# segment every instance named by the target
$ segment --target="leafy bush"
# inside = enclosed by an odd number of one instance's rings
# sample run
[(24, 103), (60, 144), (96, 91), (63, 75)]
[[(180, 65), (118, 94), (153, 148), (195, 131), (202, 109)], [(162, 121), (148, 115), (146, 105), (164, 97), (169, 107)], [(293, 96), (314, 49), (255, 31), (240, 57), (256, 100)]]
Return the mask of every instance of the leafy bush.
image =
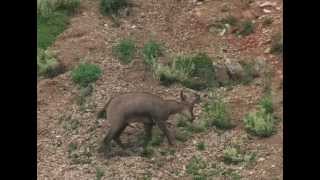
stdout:
[(46, 51), (42, 49), (38, 49), (37, 60), (37, 74), (40, 76), (48, 77), (50, 78), (55, 76), (65, 71), (62, 65), (60, 65), (53, 55), (48, 51)]
[(186, 172), (189, 174), (194, 175), (192, 176), (202, 175), (201, 170), (206, 168), (207, 166), (206, 162), (200, 157), (193, 156), (189, 162), (186, 167)]
[(254, 25), (251, 21), (247, 20), (247, 21), (242, 22), (240, 27), (240, 31), (238, 33), (239, 35), (246, 36), (254, 32)]
[(82, 63), (72, 70), (71, 76), (73, 81), (78, 84), (82, 87), (86, 87), (91, 83), (96, 81), (102, 74), (102, 70), (97, 65), (85, 63)]
[(127, 0), (100, 0), (100, 9), (103, 15), (111, 15), (115, 14), (117, 15), (120, 9), (124, 8), (128, 6), (128, 4)]
[(271, 113), (267, 113), (265, 109), (261, 108), (260, 109), (260, 110), (255, 112), (251, 112), (244, 118), (244, 122), (246, 130), (254, 135), (263, 137), (267, 137), (272, 135), (275, 131), (275, 120), (272, 114)]
[(162, 50), (161, 45), (154, 41), (150, 41), (146, 43), (143, 48), (144, 61), (147, 65), (152, 66), (156, 63), (156, 58), (160, 56), (162, 54)]
[(159, 66), (156, 70), (156, 74), (160, 81), (164, 84), (169, 85), (175, 82), (179, 82), (186, 87), (191, 88), (197, 90), (201, 90), (215, 85), (214, 68), (212, 64), (212, 60), (204, 53), (199, 53), (192, 56), (179, 56), (175, 58), (169, 66)]
[(259, 104), (261, 108), (263, 108), (264, 109), (266, 113), (268, 113), (272, 114), (274, 110), (273, 108), (273, 104), (272, 100), (271, 95), (267, 95), (265, 96), (261, 99)]
[(214, 98), (208, 103), (204, 106), (204, 113), (205, 113), (204, 117), (206, 122), (206, 126), (208, 127), (215, 126), (218, 128), (223, 129), (229, 129), (233, 127), (234, 126), (231, 122), (230, 115), (226, 105), (222, 100), (218, 98)]
[(239, 153), (237, 149), (233, 147), (227, 147), (223, 152), (224, 156), (223, 156), (224, 158), (224, 162), (228, 164), (236, 164), (243, 161), (243, 156)]
[(202, 142), (201, 142), (196, 145), (197, 149), (201, 151), (205, 149), (205, 144)]
[(128, 39), (123, 39), (125, 40), (121, 40), (118, 44), (113, 47), (113, 52), (116, 57), (119, 58), (120, 62), (124, 64), (127, 64), (131, 62), (135, 53), (136, 49), (135, 45), (133, 41)]

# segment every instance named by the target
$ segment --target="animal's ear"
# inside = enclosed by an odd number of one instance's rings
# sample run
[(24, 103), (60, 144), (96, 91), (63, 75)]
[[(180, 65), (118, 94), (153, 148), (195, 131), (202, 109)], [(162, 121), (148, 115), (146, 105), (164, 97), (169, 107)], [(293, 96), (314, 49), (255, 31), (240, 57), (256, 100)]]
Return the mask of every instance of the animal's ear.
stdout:
[(180, 92), (180, 97), (182, 101), (186, 101), (186, 96), (184, 95), (182, 89)]
[(201, 103), (200, 102), (200, 95), (199, 95), (195, 93), (196, 94), (194, 94), (196, 98), (195, 99), (192, 103), (193, 104)]

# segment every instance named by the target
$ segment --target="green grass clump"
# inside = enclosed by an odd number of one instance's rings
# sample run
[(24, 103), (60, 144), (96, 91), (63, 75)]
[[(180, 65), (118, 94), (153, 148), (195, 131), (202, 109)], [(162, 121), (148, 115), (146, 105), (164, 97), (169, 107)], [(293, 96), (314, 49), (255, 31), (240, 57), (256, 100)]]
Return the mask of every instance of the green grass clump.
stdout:
[(267, 113), (265, 109), (261, 108), (260, 109), (260, 110), (255, 112), (251, 112), (244, 118), (244, 122), (246, 130), (250, 133), (257, 136), (264, 137), (268, 137), (272, 135), (275, 131), (275, 120), (272, 114), (271, 113)]
[(214, 98), (204, 106), (204, 116), (207, 128), (208, 127), (215, 126), (220, 129), (229, 129), (233, 127), (234, 126), (231, 122), (231, 120), (229, 112), (226, 105), (221, 99), (217, 98)]
[(186, 87), (197, 90), (202, 90), (206, 88), (214, 86), (215, 84), (214, 68), (212, 64), (212, 61), (210, 57), (203, 53), (199, 53), (192, 56), (179, 56), (175, 58), (169, 66), (158, 66), (155, 74), (161, 82), (162, 84), (169, 85), (175, 82), (179, 82)]
[(205, 146), (204, 142), (199, 142), (196, 146), (198, 150), (202, 151), (205, 150)]
[(102, 74), (102, 71), (99, 66), (92, 64), (86, 63), (82, 63), (72, 70), (71, 75), (72, 79), (74, 82), (82, 87), (86, 87), (91, 83), (95, 82)]
[(202, 172), (207, 166), (206, 162), (200, 157), (193, 156), (189, 162), (186, 167), (186, 172), (191, 175), (193, 175), (193, 179), (206, 179), (206, 175), (203, 173)]
[(100, 0), (100, 9), (102, 14), (105, 15), (117, 15), (120, 9), (124, 8), (128, 6), (128, 4), (127, 0)]
[(104, 175), (105, 175), (103, 170), (99, 168), (96, 168), (96, 180), (101, 180)]
[(254, 23), (253, 25), (252, 21), (247, 20), (247, 21), (242, 22), (240, 26), (240, 30), (239, 30), (238, 34), (242, 36), (246, 36), (254, 32)]
[(123, 39), (125, 40), (121, 40), (118, 44), (113, 47), (113, 52), (115, 56), (119, 59), (121, 63), (126, 64), (130, 63), (132, 60), (134, 56), (136, 51), (136, 47), (134, 42), (132, 40), (128, 39)]
[(69, 22), (69, 19), (73, 13), (77, 10), (80, 4), (80, 0), (38, 0), (37, 3), (37, 43), (39, 48), (46, 49), (52, 44), (58, 35), (64, 31)]
[(154, 41), (148, 41), (144, 46), (142, 52), (144, 56), (144, 60), (145, 64), (150, 65), (148, 66), (152, 66), (156, 63), (156, 58), (158, 58), (162, 53), (162, 49), (161, 45)]
[(274, 110), (273, 108), (273, 104), (271, 95), (265, 95), (265, 96), (261, 98), (263, 99), (261, 99), (259, 104), (261, 108), (263, 108), (266, 112), (267, 113), (272, 114)]
[(51, 13), (50, 15), (44, 16), (38, 15), (37, 18), (37, 44), (39, 48), (45, 49), (49, 47), (54, 41), (59, 34), (63, 32), (66, 27), (68, 23), (69, 18), (66, 12), (62, 11), (58, 11), (58, 12)]
[(225, 163), (230, 164), (236, 164), (243, 161), (243, 156), (239, 153), (237, 149), (233, 147), (227, 147), (223, 152), (224, 156), (223, 154), (224, 161)]
[(42, 76), (46, 77), (51, 78), (63, 72), (64, 70), (63, 66), (59, 64), (59, 63), (51, 53), (42, 49), (38, 49), (37, 60), (37, 72), (38, 76)]

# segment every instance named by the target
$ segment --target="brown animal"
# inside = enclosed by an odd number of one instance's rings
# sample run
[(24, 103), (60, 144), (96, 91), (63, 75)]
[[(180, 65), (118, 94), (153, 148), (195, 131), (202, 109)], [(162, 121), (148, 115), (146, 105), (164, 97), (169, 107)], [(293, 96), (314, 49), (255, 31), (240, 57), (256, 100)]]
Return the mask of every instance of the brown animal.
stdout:
[(158, 96), (148, 93), (141, 92), (139, 93), (128, 93), (120, 95), (110, 99), (103, 109), (99, 113), (107, 112), (107, 118), (111, 124), (110, 129), (108, 133), (103, 140), (102, 147), (101, 145), (100, 151), (104, 151), (110, 148), (110, 143), (113, 139), (120, 147), (125, 148), (120, 139), (120, 135), (131, 122), (143, 122), (146, 135), (145, 144), (149, 142), (152, 136), (152, 128), (156, 123), (163, 132), (167, 138), (170, 145), (174, 145), (174, 139), (170, 133), (167, 128), (166, 121), (168, 120), (169, 116), (177, 113), (181, 113), (189, 117), (189, 120), (192, 122), (194, 118), (193, 111), (194, 105), (200, 101), (200, 96), (196, 94), (196, 98), (192, 102), (188, 102), (186, 97), (181, 90), (180, 96), (181, 98), (181, 103), (173, 100), (164, 100)]

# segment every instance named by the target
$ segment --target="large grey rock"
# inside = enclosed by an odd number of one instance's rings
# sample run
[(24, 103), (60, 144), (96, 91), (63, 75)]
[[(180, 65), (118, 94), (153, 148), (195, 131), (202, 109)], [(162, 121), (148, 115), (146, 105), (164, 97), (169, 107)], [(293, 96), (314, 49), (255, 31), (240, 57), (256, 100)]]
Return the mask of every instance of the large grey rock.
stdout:
[(245, 75), (244, 69), (243, 68), (239, 62), (235, 61), (231, 61), (230, 59), (226, 59), (226, 60), (225, 64), (228, 72), (230, 76), (233, 80), (239, 80), (243, 79), (243, 78)]
[(215, 64), (214, 66), (215, 70), (215, 74), (216, 80), (220, 83), (218, 84), (223, 84), (227, 83), (230, 79), (230, 78), (228, 74), (226, 66), (222, 64)]
[(263, 57), (258, 57), (255, 62), (253, 66), (253, 76), (257, 77), (261, 77), (268, 71), (268, 67), (266, 61), (267, 60)]

